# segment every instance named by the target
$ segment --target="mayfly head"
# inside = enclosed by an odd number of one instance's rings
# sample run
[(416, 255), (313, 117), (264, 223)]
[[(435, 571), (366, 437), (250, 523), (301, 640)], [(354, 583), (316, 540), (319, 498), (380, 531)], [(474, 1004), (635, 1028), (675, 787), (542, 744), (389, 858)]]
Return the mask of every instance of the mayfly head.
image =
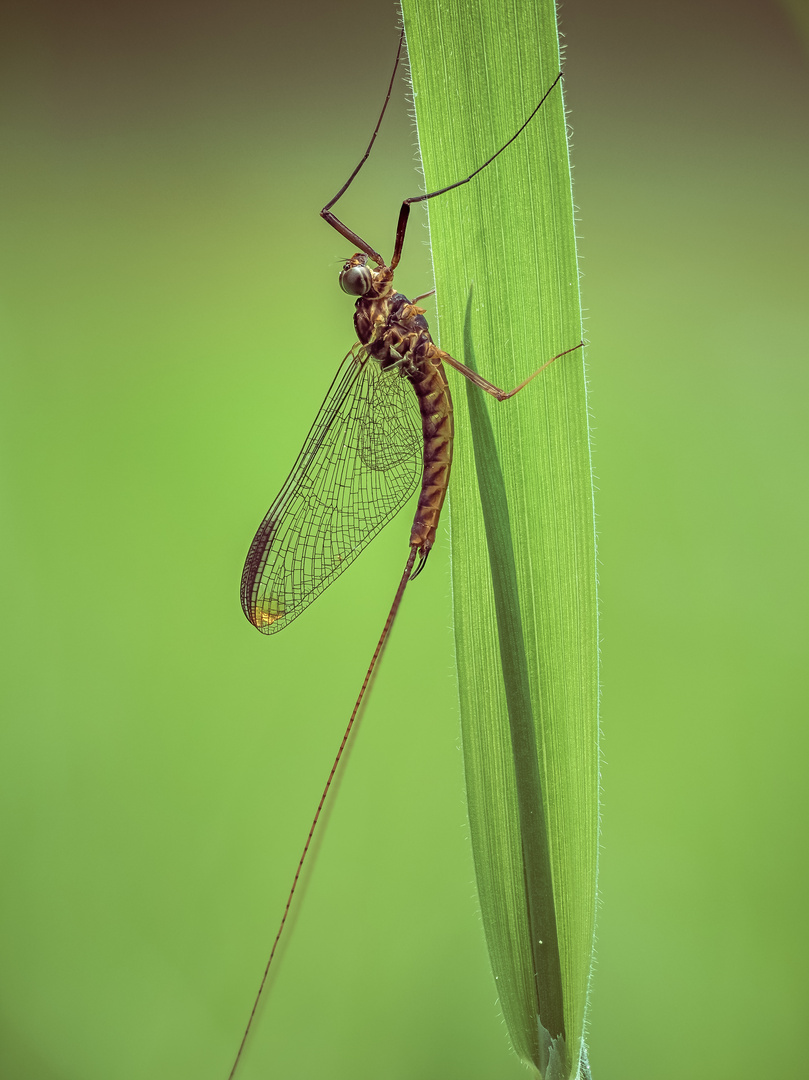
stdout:
[(353, 296), (363, 296), (368, 293), (374, 283), (374, 271), (367, 266), (367, 255), (360, 253), (356, 253), (344, 265), (339, 276), (339, 284), (343, 291)]

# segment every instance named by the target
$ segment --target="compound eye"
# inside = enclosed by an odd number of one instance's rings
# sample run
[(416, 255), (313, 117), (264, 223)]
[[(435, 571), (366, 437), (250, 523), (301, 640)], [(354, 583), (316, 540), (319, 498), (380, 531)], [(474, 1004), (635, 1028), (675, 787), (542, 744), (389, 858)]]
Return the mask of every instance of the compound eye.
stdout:
[(347, 294), (358, 296), (365, 295), (371, 287), (373, 279), (372, 271), (366, 266), (346, 264), (340, 274), (339, 279), (340, 286)]

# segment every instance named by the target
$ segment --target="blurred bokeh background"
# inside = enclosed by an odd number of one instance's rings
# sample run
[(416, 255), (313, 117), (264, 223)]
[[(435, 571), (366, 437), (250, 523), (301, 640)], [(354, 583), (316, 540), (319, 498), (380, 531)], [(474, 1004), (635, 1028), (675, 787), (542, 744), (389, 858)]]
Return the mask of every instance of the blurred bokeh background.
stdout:
[[(352, 169), (370, 133), (396, 46), (394, 5), (185, 1), (3, 2), (0, 6), (2, 465), (2, 1021), (0, 1075), (11, 1080), (197, 1080), (226, 1077), (319, 789), (399, 576), (406, 515), (293, 628), (269, 641), (251, 630), (238, 609), (238, 576), (251, 535), (286, 473), (337, 364), (351, 343), (350, 302), (335, 285), (345, 245), (316, 215)], [(807, 72), (800, 11), (773, 2), (569, 0), (562, 11), (592, 388), (604, 637), (602, 901), (589, 1037), (595, 1080), (749, 1080), (795, 1072), (806, 1008), (806, 524)], [(507, 1048), (477, 917), (466, 837), (452, 659), (447, 543), (409, 595), (366, 716), (307, 897), (244, 1066), (243, 1077), (515, 1080), (524, 1073)], [(344, 214), (386, 252), (401, 198), (420, 190), (403, 87), (371, 161)], [(412, 240), (396, 282), (410, 295), (431, 287), (427, 247)]]

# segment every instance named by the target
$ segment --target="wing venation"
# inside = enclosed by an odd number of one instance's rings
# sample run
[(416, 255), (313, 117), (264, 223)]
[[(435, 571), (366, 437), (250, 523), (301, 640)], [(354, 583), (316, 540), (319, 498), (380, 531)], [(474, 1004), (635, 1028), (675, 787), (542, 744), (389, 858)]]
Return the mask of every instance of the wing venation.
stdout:
[(257, 531), (249, 550), (242, 575), (241, 596), (244, 614), (262, 633), (273, 633), (285, 627), (345, 569), (404, 504), (419, 484), (422, 471), (422, 433), (416, 396), (408, 381), (395, 370), (383, 371), (359, 343), (345, 357), (321, 407), (291, 473)]

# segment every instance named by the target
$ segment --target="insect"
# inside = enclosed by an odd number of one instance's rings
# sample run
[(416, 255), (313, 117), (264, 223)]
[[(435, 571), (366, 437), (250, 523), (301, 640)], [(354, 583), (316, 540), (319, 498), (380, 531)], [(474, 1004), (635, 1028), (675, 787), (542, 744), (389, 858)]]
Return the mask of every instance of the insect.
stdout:
[(287, 480), (255, 534), (247, 555), (241, 580), (241, 602), (246, 617), (261, 633), (272, 634), (287, 626), (348, 567), (418, 488), (418, 503), (410, 534), (410, 549), (395, 596), (310, 826), (271, 951), (230, 1076), (236, 1072), (318, 822), (360, 708), (409, 582), (421, 573), (433, 544), (452, 469), (453, 406), (444, 366), (449, 365), (499, 401), (513, 397), (553, 361), (582, 347), (580, 342), (553, 357), (512, 390), (503, 391), (436, 346), (419, 303), (428, 293), (410, 300), (393, 289), (393, 277), (401, 258), (411, 206), (465, 185), (496, 159), (525, 129), (562, 78), (560, 72), (529, 117), (504, 145), (468, 176), (439, 190), (405, 199), (400, 209), (390, 263), (333, 213), (333, 207), (346, 192), (370, 154), (388, 105), (405, 42), (402, 30), (387, 95), (366, 152), (342, 188), (320, 212), (325, 221), (358, 249), (343, 265), (338, 281), (343, 291), (355, 298), (354, 324), (358, 341), (344, 358)]

